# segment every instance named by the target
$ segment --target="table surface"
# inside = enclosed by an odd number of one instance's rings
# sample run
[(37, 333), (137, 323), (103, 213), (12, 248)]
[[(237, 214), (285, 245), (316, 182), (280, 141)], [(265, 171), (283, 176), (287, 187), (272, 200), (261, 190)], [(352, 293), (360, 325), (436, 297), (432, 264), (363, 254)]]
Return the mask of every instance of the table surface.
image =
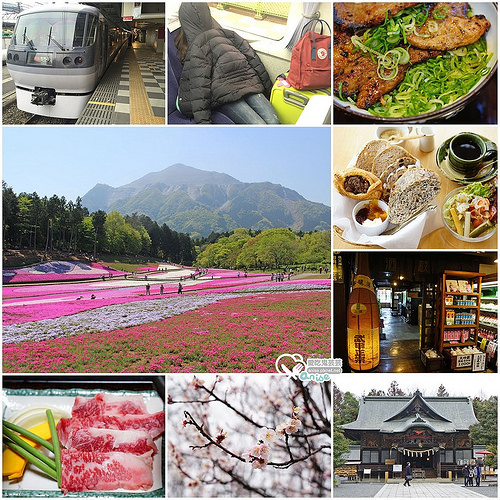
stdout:
[[(488, 138), (498, 143), (498, 134), (497, 127), (492, 125), (432, 125), (435, 132), (435, 149), (428, 153), (422, 153), (419, 148), (419, 140), (406, 141), (400, 145), (420, 160), (422, 166), (438, 173), (441, 180), (441, 190), (436, 200), (438, 207), (440, 207), (448, 193), (461, 185), (450, 180), (440, 172), (435, 159), (436, 152), (440, 145), (451, 137), (461, 132), (473, 132)], [(368, 141), (375, 139), (377, 126), (373, 125), (357, 126), (346, 126), (336, 125), (333, 131), (333, 170), (338, 171), (344, 169), (352, 159)], [(497, 235), (493, 236), (485, 241), (477, 243), (462, 242), (449, 233), (445, 228), (441, 227), (422, 237), (418, 248), (425, 249), (494, 249), (498, 248)], [(366, 245), (352, 244), (342, 238), (334, 230), (333, 250), (349, 249), (380, 248), (374, 245)], [(335, 226), (335, 221), (332, 216), (332, 225)], [(412, 134), (416, 134), (415, 127)]]

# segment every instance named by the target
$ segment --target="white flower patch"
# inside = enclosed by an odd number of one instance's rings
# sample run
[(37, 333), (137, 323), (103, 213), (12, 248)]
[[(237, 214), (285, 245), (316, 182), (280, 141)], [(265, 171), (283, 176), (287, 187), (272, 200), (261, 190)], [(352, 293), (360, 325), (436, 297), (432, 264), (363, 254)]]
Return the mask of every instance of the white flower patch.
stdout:
[(289, 284), (261, 286), (228, 293), (211, 293), (196, 295), (184, 295), (155, 300), (146, 300), (110, 305), (66, 316), (56, 318), (3, 326), (3, 344), (16, 343), (24, 341), (41, 341), (82, 334), (115, 330), (163, 320), (183, 313), (201, 308), (218, 302), (222, 300), (266, 292), (276, 292), (287, 293), (304, 290), (329, 289), (328, 285), (300, 284)]
[(34, 341), (49, 340), (66, 336), (119, 329), (158, 321), (212, 304), (227, 298), (234, 298), (235, 294), (220, 294), (218, 295), (197, 295), (172, 297), (167, 300), (146, 300), (107, 306), (53, 319), (47, 319), (28, 323), (7, 325), (3, 327), (3, 343), (17, 343), (23, 341)]

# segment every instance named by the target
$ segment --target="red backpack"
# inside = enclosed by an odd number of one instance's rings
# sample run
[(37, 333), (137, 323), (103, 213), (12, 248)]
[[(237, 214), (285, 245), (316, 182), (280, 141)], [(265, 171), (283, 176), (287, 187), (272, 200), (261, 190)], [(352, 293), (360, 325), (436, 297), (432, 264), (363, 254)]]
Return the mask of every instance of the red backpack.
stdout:
[[(302, 34), (307, 27), (310, 27), (307, 31), (293, 47), (289, 73), (286, 80), (295, 88), (301, 90), (307, 90), (325, 88), (331, 86), (331, 31), (330, 27), (326, 21), (319, 19), (314, 19), (304, 26)], [(327, 25), (330, 35), (323, 35), (323, 25)], [(315, 29), (319, 23), (321, 28), (320, 33), (316, 33)]]

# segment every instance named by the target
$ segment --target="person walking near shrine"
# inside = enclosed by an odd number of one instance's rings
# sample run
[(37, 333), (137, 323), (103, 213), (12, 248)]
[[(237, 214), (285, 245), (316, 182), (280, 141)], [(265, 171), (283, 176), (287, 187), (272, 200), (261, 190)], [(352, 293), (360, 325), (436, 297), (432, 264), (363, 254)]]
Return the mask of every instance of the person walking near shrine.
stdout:
[(474, 484), (475, 470), (473, 465), (472, 464), (469, 468), (469, 472), (468, 485), (470, 486), (474, 486)]
[(469, 478), (469, 467), (467, 464), (463, 467), (462, 471), (464, 479), (464, 487), (466, 487), (468, 486)]
[(405, 470), (405, 481), (403, 484), (403, 486), (411, 486), (410, 482), (413, 478), (412, 477), (411, 465), (408, 461)]
[(478, 487), (480, 486), (481, 478), (481, 465), (478, 463), (476, 466), (475, 470), (476, 472), (476, 486)]

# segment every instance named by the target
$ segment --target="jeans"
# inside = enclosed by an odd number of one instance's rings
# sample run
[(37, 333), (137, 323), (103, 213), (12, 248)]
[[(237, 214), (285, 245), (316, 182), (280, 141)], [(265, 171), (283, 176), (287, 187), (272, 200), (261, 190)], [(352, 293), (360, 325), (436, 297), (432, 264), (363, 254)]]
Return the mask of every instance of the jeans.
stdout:
[(261, 93), (258, 94), (249, 94), (234, 102), (222, 105), (218, 109), (237, 124), (281, 124), (273, 107), (268, 99)]

